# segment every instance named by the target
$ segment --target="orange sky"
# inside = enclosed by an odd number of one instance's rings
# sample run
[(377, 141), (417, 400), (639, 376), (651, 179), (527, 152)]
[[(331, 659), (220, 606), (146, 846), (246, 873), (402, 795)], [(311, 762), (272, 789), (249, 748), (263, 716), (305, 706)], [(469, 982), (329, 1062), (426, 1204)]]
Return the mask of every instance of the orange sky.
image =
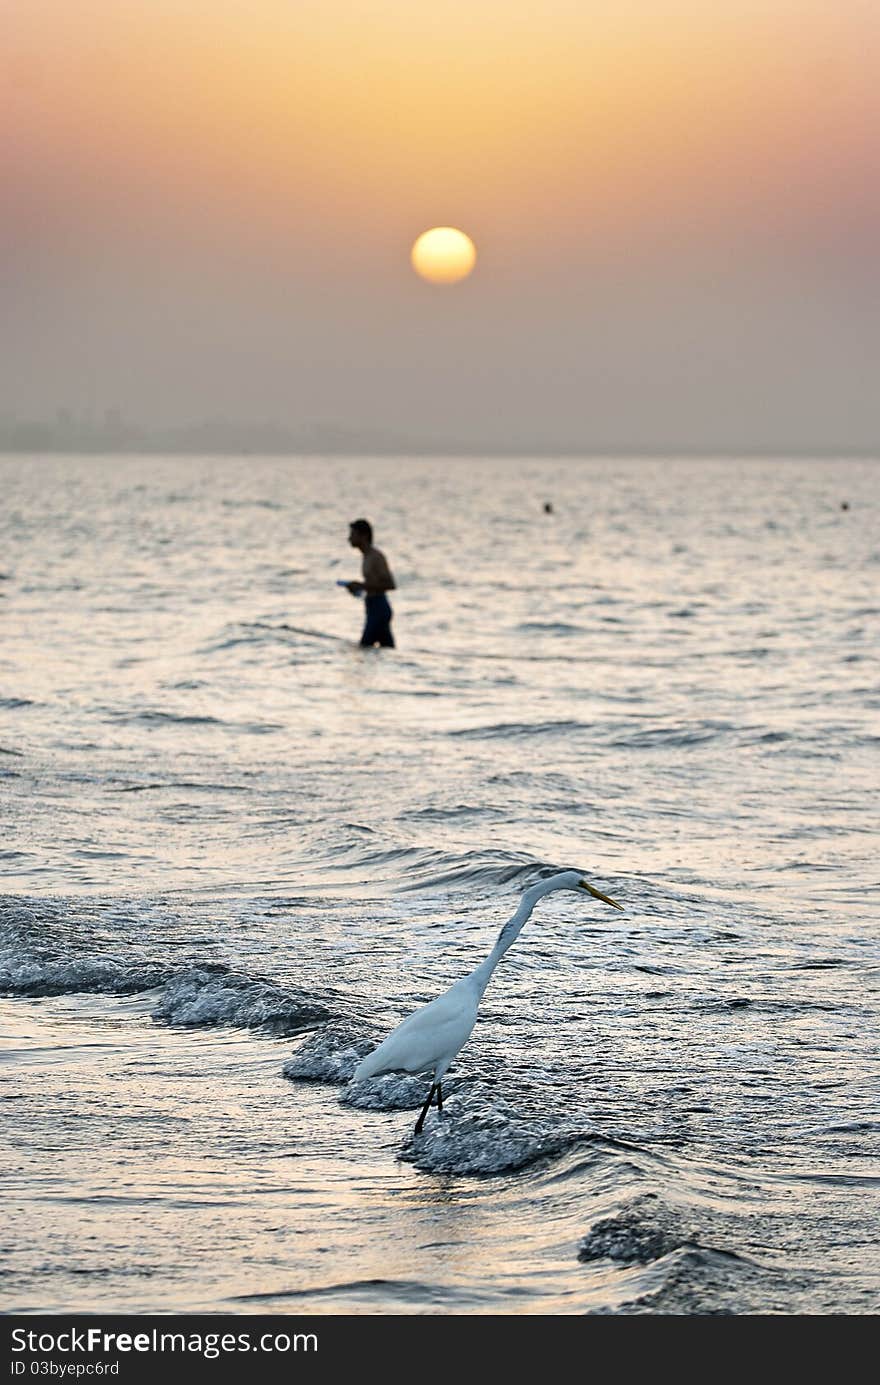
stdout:
[(14, 183), (21, 178), (28, 196), (61, 192), (71, 220), (157, 204), (173, 231), (199, 224), (198, 212), (222, 209), (229, 234), (269, 238), (311, 230), (325, 247), (343, 251), (353, 238), (379, 248), (389, 235), (407, 236), (440, 216), (544, 252), (559, 241), (671, 220), (699, 231), (720, 205), (746, 235), (756, 222), (823, 214), (826, 194), (846, 198), (858, 218), (880, 127), (876, 6), (779, 0), (718, 6), (670, 0), (541, 5), (448, 0), (440, 6), (301, 0), (83, 0), (6, 0), (4, 18), (11, 71), (2, 136)]
[(180, 275), (200, 257), (264, 282), (275, 271), (285, 282), (368, 293), (367, 280), (393, 294), (411, 292), (407, 256), (411, 240), (429, 224), (459, 224), (477, 241), (481, 264), (470, 291), (555, 292), (623, 262), (631, 279), (673, 275), (688, 263), (709, 267), (744, 259), (760, 274), (829, 255), (842, 265), (872, 261), (880, 227), (877, 136), (880, 129), (880, 8), (871, 0), (718, 0), (547, 0), (540, 6), (515, 0), (447, 0), (435, 6), (390, 0), (0, 0), (5, 47), (0, 153), (4, 205), (0, 244), (11, 263), (29, 264), (36, 244), (57, 277), (111, 261), (119, 268), (161, 261)]

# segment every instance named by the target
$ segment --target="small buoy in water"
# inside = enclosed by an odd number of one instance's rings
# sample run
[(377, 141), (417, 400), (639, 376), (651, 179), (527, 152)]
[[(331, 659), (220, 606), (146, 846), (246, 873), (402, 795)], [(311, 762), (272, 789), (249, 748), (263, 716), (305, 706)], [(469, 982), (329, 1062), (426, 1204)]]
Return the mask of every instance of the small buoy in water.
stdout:
[(545, 513), (549, 514), (553, 514), (553, 506), (550, 501), (545, 502), (543, 507)]
[(849, 502), (844, 500), (841, 504), (841, 509), (845, 511), (849, 509)]

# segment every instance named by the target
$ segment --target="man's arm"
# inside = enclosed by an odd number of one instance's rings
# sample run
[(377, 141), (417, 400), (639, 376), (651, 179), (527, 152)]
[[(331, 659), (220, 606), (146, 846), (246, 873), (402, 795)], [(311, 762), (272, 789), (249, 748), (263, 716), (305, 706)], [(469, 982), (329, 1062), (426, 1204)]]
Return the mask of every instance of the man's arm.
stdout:
[(396, 584), (383, 553), (379, 549), (372, 548), (364, 555), (363, 566), (364, 588), (367, 595), (377, 595), (395, 589)]

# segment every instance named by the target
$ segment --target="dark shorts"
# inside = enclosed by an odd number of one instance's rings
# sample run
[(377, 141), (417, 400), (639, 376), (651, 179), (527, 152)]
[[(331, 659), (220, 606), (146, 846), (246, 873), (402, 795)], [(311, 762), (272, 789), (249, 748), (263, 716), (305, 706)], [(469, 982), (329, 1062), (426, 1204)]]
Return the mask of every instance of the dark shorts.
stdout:
[(384, 593), (365, 597), (365, 624), (359, 645), (369, 647), (377, 644), (384, 647), (394, 647), (395, 642), (390, 627), (393, 611)]

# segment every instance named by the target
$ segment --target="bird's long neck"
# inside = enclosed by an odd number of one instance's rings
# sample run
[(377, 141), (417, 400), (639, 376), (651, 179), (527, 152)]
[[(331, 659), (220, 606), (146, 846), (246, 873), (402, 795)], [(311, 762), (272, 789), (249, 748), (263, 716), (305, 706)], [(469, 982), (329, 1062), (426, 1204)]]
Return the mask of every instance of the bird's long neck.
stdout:
[(530, 917), (537, 902), (548, 890), (549, 882), (543, 881), (524, 892), (519, 905), (515, 913), (502, 929), (490, 954), (471, 974), (482, 996), (500, 960), (511, 946)]

